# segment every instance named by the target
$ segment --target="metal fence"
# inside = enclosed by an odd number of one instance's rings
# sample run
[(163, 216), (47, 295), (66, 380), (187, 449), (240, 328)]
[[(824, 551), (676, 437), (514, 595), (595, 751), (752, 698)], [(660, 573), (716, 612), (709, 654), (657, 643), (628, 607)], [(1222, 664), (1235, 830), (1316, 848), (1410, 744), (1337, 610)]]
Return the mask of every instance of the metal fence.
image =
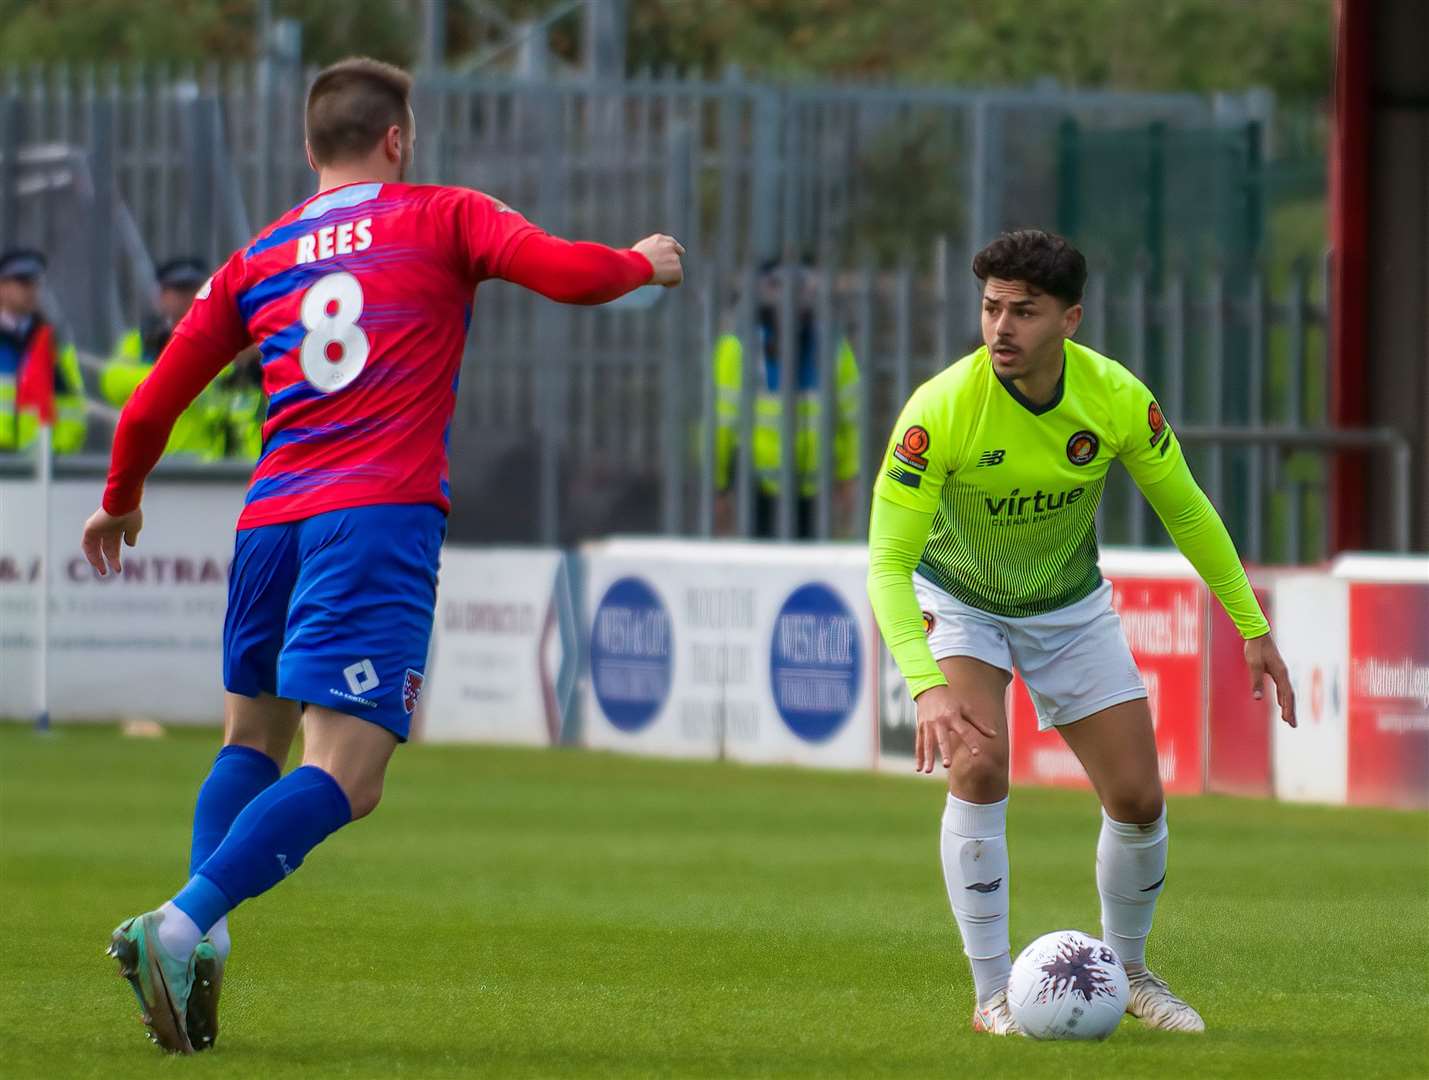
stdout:
[[(716, 426), (711, 357), (718, 332), (737, 332), (748, 356), (761, 354), (753, 323), (754, 269), (722, 276), (706, 268), (646, 313), (549, 308), (505, 286), (482, 291), (474, 326), (476, 392), (466, 397), (455, 454), (479, 507), (511, 507), (529, 493), (531, 518), (512, 529), (495, 520), (477, 525), (479, 535), (510, 540), (528, 532), (565, 539), (613, 531), (661, 531), (711, 535), (718, 526), (712, 433)], [(1261, 275), (1169, 275), (1161, 290), (1150, 289), (1144, 271), (1093, 273), (1080, 340), (1121, 360), (1154, 389), (1186, 446), (1193, 467), (1248, 558), (1270, 562), (1316, 561), (1327, 553), (1324, 491), (1330, 459), (1352, 448), (1381, 454), (1390, 473), (1403, 469), (1403, 440), (1380, 432), (1326, 434), (1325, 284), (1318, 268), (1298, 268), (1274, 287)], [(898, 411), (915, 386), (978, 344), (975, 327), (978, 293), (965, 263), (941, 242), (934, 245), (931, 266), (816, 268), (821, 417), (834, 416), (833, 343), (850, 341), (860, 364), (858, 423), (860, 463), (850, 515), (840, 518), (827, 456), (832, 442), (826, 422), (819, 443), (825, 456), (815, 503), (818, 535), (856, 538), (865, 528), (870, 488)], [(1108, 543), (1166, 544), (1166, 533), (1119, 469), (1107, 487), (1100, 527)], [(732, 531), (744, 535), (752, 528), (751, 401), (747, 390), (741, 403)], [(793, 534), (795, 491), (786, 454), (778, 521), (782, 536)], [(489, 460), (480, 448), (512, 425), (524, 434), (510, 456)], [(1408, 522), (1408, 475), (1403, 476), (1391, 511), (1398, 521)], [(503, 375), (518, 356), (528, 358), (524, 381), (514, 384)], [(1243, 367), (1227, 372), (1219, 359), (1230, 352), (1246, 356)], [(551, 351), (539, 346), (542, 333), (569, 346)], [(790, 386), (791, 362), (783, 363), (780, 386)], [(780, 306), (793, 311), (787, 289)]]
[[(414, 101), (418, 119), (416, 179), (469, 185), (494, 193), (552, 231), (623, 244), (660, 227), (679, 230), (693, 256), (729, 266), (792, 253), (837, 261), (868, 256), (887, 262), (939, 235), (966, 251), (1004, 226), (1055, 221), (1057, 132), (1064, 120), (1087, 132), (1157, 123), (1170, 128), (1241, 127), (1268, 108), (1253, 95), (1221, 102), (1190, 94), (1139, 95), (1058, 89), (1015, 91), (764, 85), (730, 75), (721, 81), (645, 76), (616, 81), (544, 81), (438, 73), (419, 76)], [(0, 71), (0, 242), (23, 240), (50, 248), (62, 273), (71, 262), (95, 268), (58, 279), (67, 313), (81, 341), (98, 350), (145, 306), (148, 262), (184, 251), (216, 262), (247, 240), (252, 231), (311, 193), (312, 179), (303, 150), (302, 102), (312, 71), (276, 61), (203, 69), (55, 67)], [(71, 176), (45, 175), (46, 164), (66, 155)]]
[[(859, 535), (877, 459), (897, 409), (914, 385), (974, 344), (978, 301), (967, 267), (971, 250), (1003, 227), (1056, 220), (1067, 194), (1058, 177), (1067, 131), (1228, 129), (1269, 139), (1273, 123), (1263, 100), (1040, 90), (999, 92), (873, 87), (792, 87), (668, 78), (571, 83), (430, 74), (417, 82), (417, 178), (464, 184), (497, 194), (551, 231), (622, 244), (656, 230), (675, 232), (688, 246), (689, 283), (644, 310), (559, 308), (499, 282), (481, 286), (452, 437), (455, 538), (567, 542), (615, 531), (713, 532), (718, 522), (712, 465), (711, 349), (717, 332), (736, 330), (753, 356), (753, 268), (771, 257), (813, 260), (823, 343), (846, 335), (860, 361), (860, 458), (854, 515), (842, 521), (826, 475), (816, 500), (819, 535)], [(0, 243), (34, 242), (52, 252), (52, 299), (71, 335), (96, 356), (148, 305), (153, 260), (186, 251), (216, 261), (312, 189), (302, 146), (302, 99), (308, 73), (270, 62), (202, 71), (42, 70), (0, 73)], [(1328, 444), (1306, 447), (1300, 434), (1325, 421), (1324, 283), (1319, 268), (1300, 267), (1269, 280), (1243, 256), (1205, 272), (1133, 260), (1099, 267), (1090, 284), (1082, 339), (1124, 361), (1159, 392), (1174, 425), (1204, 428), (1192, 461), (1251, 558), (1296, 562), (1324, 552), (1323, 494)], [(1101, 528), (1107, 541), (1158, 542), (1159, 526), (1124, 484), (1110, 484)], [(741, 458), (733, 524), (746, 533), (752, 522), (748, 459)], [(1199, 145), (1190, 137), (1166, 139), (1160, 167), (1175, 174), (1177, 148)], [(792, 499), (781, 500), (777, 519), (787, 534), (795, 520)], [(1113, 216), (1104, 246), (1125, 235)], [(1226, 429), (1261, 440), (1230, 442)]]

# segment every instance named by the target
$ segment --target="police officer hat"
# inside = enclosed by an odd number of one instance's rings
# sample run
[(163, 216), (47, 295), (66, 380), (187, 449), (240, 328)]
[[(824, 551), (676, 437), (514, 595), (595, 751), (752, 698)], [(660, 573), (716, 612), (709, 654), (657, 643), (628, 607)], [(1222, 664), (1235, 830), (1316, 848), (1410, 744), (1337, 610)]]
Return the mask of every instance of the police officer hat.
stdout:
[(196, 257), (186, 256), (171, 259), (159, 266), (156, 272), (157, 283), (162, 288), (186, 289), (197, 288), (209, 277), (204, 263)]
[(32, 281), (42, 276), (47, 268), (47, 259), (40, 251), (28, 248), (13, 248), (0, 255), (0, 279), (16, 279)]

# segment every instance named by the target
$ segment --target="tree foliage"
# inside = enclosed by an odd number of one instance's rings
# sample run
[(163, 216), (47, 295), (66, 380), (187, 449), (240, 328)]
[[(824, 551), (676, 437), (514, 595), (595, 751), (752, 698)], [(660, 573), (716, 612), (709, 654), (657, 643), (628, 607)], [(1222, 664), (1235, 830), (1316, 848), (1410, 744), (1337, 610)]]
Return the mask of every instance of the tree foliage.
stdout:
[[(1330, 84), (1331, 0), (733, 0), (627, 0), (630, 15), (629, 60), (633, 68), (672, 66), (715, 73), (735, 63), (752, 76), (795, 78), (855, 77), (982, 85), (1020, 85), (1048, 76), (1069, 87), (1204, 91), (1266, 85), (1288, 100), (1323, 99)], [(241, 60), (256, 51), (256, 0), (0, 0), (0, 63)], [(272, 0), (273, 14), (301, 20), (305, 59), (319, 64), (356, 51), (403, 63), (415, 59), (420, 22), (418, 0)], [(489, 20), (461, 0), (450, 0), (447, 33), (450, 55), (475, 54), (491, 44)], [(558, 8), (557, 0), (487, 0), (483, 6), (517, 19), (533, 19)], [(567, 16), (552, 29), (557, 54), (575, 53), (579, 16)]]

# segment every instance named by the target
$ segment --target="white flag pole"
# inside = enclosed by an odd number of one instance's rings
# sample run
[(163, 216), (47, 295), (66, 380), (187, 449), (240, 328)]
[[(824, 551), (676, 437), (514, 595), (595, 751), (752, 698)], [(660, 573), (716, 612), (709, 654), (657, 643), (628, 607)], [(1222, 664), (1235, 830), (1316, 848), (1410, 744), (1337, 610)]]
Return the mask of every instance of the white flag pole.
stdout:
[(40, 565), (38, 597), (38, 709), (34, 725), (37, 731), (46, 732), (50, 728), (48, 671), (49, 665), (50, 539), (52, 461), (51, 451), (52, 441), (51, 425), (43, 422), (39, 425), (37, 472), (40, 497)]

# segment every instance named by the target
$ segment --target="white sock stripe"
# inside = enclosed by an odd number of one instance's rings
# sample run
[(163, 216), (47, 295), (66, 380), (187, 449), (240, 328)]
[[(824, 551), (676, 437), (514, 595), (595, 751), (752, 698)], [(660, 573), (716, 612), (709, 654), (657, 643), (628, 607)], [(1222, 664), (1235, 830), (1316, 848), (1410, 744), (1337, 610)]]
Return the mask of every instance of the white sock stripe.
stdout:
[(1167, 811), (1164, 802), (1161, 813), (1155, 821), (1150, 823), (1129, 823), (1117, 821), (1110, 816), (1103, 807), (1102, 811), (1103, 827), (1118, 837), (1155, 842), (1167, 835)]
[(1005, 835), (1008, 800), (1006, 797), (996, 803), (982, 804), (966, 802), (949, 793), (942, 821), (944, 831), (966, 838), (977, 839), (988, 839)]

